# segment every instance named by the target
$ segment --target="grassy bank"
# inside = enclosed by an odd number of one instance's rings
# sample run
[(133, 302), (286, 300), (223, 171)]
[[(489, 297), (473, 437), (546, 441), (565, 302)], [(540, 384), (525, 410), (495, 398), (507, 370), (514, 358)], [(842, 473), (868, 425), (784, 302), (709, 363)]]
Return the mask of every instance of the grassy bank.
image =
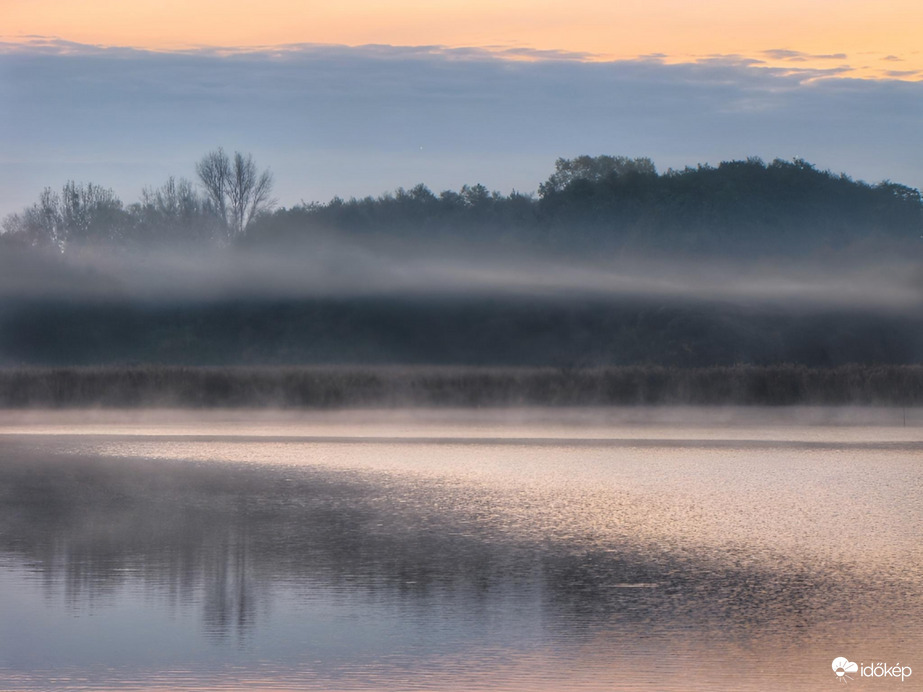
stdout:
[(0, 367), (119, 366), (132, 363), (166, 366), (303, 366), (364, 364), (374, 366), (397, 363), (412, 365), (529, 368), (619, 367), (647, 365), (689, 368), (751, 364), (796, 363), (821, 369), (857, 363), (900, 365), (923, 364), (923, 315), (918, 311), (869, 310), (858, 307), (825, 308), (811, 305), (749, 304), (676, 297), (666, 298), (530, 295), (436, 295), (428, 296), (393, 295), (263, 300), (170, 301), (94, 300), (0, 301)]
[(376, 367), (237, 367), (233, 368), (147, 367), (28, 368), (0, 370), (0, 408), (54, 407), (243, 407), (322, 408), (412, 406), (497, 406), (718, 405), (923, 405), (923, 366), (881, 366), (851, 365), (832, 368), (813, 368), (791, 365), (682, 368), (636, 366), (580, 369), (524, 368)]

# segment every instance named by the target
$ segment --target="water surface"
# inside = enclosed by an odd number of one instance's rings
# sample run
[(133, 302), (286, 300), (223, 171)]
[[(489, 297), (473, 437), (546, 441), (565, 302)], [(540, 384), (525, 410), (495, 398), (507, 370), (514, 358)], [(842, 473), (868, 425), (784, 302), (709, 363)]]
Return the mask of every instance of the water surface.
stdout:
[[(920, 413), (888, 409), (543, 410), (286, 413), (250, 412), (6, 412), (0, 419), (0, 689), (266, 689), (281, 690), (466, 689), (689, 689), (712, 690), (813, 689), (833, 683), (832, 658), (917, 665), (923, 642), (923, 430)], [(889, 687), (902, 683), (861, 679), (860, 684)]]

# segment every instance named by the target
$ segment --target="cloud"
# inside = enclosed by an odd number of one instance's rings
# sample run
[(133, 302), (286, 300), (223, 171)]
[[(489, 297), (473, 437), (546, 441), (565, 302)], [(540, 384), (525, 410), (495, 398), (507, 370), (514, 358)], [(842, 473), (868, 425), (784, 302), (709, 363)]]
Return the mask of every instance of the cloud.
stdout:
[(61, 38), (35, 35), (27, 35), (13, 41), (0, 41), (0, 55), (16, 54), (25, 55), (54, 55), (58, 56), (79, 55), (110, 55), (108, 56), (139, 54), (145, 52), (138, 49), (123, 47), (112, 47), (84, 44), (66, 40)]
[(785, 60), (797, 62), (804, 62), (812, 60), (846, 60), (848, 56), (844, 53), (824, 54), (812, 54), (794, 50), (781, 49), (762, 50), (762, 54), (774, 60)]
[(0, 43), (0, 214), (15, 211), (35, 199), (44, 185), (58, 186), (70, 177), (111, 186), (127, 201), (135, 200), (144, 184), (160, 184), (169, 174), (193, 176), (193, 161), (216, 146), (253, 152), (259, 164), (273, 167), (282, 204), (370, 194), (424, 181), (436, 190), (477, 182), (502, 190), (533, 190), (550, 173), (555, 157), (604, 153), (651, 156), (661, 168), (759, 155), (766, 159), (803, 157), (825, 167), (870, 180), (887, 179), (923, 186), (918, 128), (923, 106), (923, 83), (842, 78), (846, 67), (769, 66), (746, 56), (708, 56), (696, 62), (673, 63), (657, 55), (634, 60), (596, 61), (579, 54), (497, 47), (454, 49), (438, 46), (334, 46), (310, 44), (234, 49), (211, 48), (167, 53), (83, 45), (36, 36), (23, 44)]
[[(268, 46), (204, 46), (196, 48), (171, 50), (170, 54), (219, 57), (245, 56), (281, 59), (297, 55), (303, 57), (315, 56), (328, 58), (360, 53), (364, 56), (387, 60), (427, 57), (440, 57), (450, 60), (487, 60), (499, 58), (565, 61), (583, 61), (599, 58), (595, 53), (493, 45), (474, 47), (450, 47), (439, 45), (397, 46), (385, 44), (369, 44), (354, 46), (308, 43), (290, 43)], [(162, 55), (166, 52), (126, 47), (82, 44), (55, 37), (28, 35), (13, 41), (0, 41), (0, 54), (65, 55), (88, 55), (129, 56), (147, 54)]]

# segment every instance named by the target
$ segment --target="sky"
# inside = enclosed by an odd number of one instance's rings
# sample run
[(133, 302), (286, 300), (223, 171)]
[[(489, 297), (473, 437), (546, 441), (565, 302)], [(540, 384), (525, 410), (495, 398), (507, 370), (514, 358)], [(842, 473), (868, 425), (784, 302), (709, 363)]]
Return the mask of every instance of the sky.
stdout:
[(477, 182), (501, 191), (533, 191), (552, 172), (555, 158), (591, 154), (650, 156), (661, 170), (751, 156), (806, 159), (821, 167), (873, 182), (888, 179), (923, 188), (923, 2), (832, 0), (756, 2), (709, 0), (545, 1), (461, 1), (349, 0), (340, 3), (264, 0), (257, 5), (239, 0), (134, 0), (130, 4), (96, 0), (0, 0), (0, 216), (34, 202), (42, 188), (74, 179), (110, 186), (128, 203), (137, 199), (144, 185), (159, 185), (170, 175), (194, 177), (194, 161), (216, 146), (248, 152), (276, 175), (276, 198), (284, 205), (379, 193), (424, 182), (437, 191)]

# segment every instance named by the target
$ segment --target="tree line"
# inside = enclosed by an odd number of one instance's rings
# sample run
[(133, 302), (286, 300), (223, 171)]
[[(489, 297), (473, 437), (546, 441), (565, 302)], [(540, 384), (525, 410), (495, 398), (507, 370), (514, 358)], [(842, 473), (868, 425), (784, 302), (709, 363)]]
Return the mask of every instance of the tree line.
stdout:
[(776, 250), (835, 249), (856, 245), (918, 245), (923, 231), (923, 198), (917, 189), (887, 181), (871, 184), (818, 168), (802, 159), (763, 161), (757, 157), (658, 173), (651, 159), (616, 156), (583, 156), (557, 159), (554, 171), (535, 194), (515, 192), (505, 195), (476, 184), (436, 193), (423, 184), (374, 197), (329, 200), (277, 209), (272, 198), (273, 174), (257, 167), (251, 155), (219, 149), (205, 155), (196, 165), (197, 183), (172, 177), (158, 188), (145, 188), (139, 201), (126, 206), (111, 190), (92, 183), (67, 182), (61, 191), (44, 190), (35, 204), (4, 219), (3, 238), (6, 242), (65, 250), (74, 243), (157, 243), (214, 242), (294, 245), (331, 232), (363, 237), (505, 241), (574, 251), (625, 250), (679, 252), (763, 252)]
[(251, 155), (235, 152), (232, 156), (220, 148), (206, 154), (195, 166), (199, 185), (184, 178), (171, 177), (159, 187), (143, 188), (140, 201), (126, 206), (111, 189), (92, 183), (65, 182), (60, 192), (46, 187), (36, 202), (20, 213), (8, 216), (2, 223), (4, 239), (9, 243), (65, 251), (73, 244), (168, 243), (230, 241), (242, 236), (256, 217), (272, 210), (276, 202), (272, 198), (273, 176), (269, 170), (259, 170)]
[(329, 229), (348, 234), (506, 241), (566, 252), (750, 253), (837, 250), (852, 246), (918, 246), (923, 232), (923, 199), (919, 190), (889, 181), (871, 184), (819, 169), (803, 160), (764, 162), (757, 158), (657, 172), (651, 159), (613, 156), (582, 156), (572, 159), (559, 159), (551, 176), (539, 186), (537, 195), (514, 192), (506, 196), (476, 184), (435, 194), (423, 184), (373, 198), (333, 199), (328, 203), (303, 205), (264, 216), (253, 228), (249, 239), (293, 242), (313, 229)]

